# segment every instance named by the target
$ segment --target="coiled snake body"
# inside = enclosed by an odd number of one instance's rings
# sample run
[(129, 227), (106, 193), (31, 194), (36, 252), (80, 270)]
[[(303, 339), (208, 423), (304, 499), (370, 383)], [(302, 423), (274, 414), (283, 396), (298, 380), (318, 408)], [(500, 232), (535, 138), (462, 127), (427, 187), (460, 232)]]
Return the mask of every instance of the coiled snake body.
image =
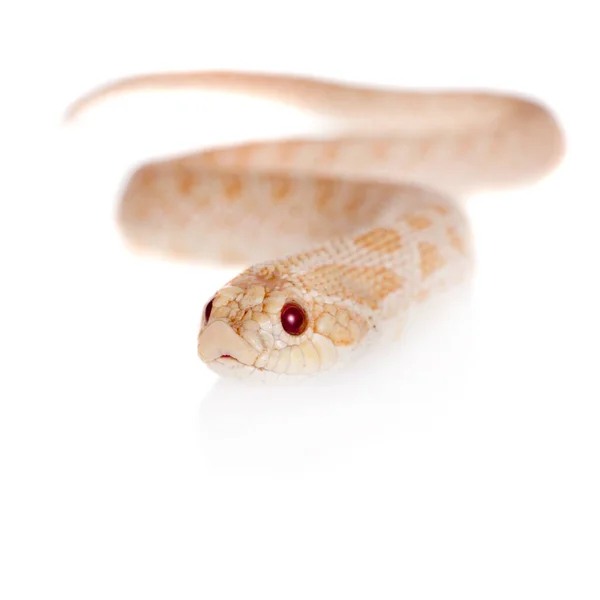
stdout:
[(344, 121), (344, 133), (329, 139), (287, 139), (211, 149), (196, 154), (144, 165), (133, 174), (122, 198), (118, 219), (127, 237), (138, 246), (172, 254), (250, 266), (219, 290), (205, 306), (197, 344), (200, 358), (219, 374), (266, 379), (273, 376), (313, 374), (343, 365), (371, 342), (394, 337), (410, 308), (467, 277), (471, 267), (471, 248), (468, 226), (456, 198), (476, 191), (526, 183), (539, 178), (556, 166), (563, 153), (562, 132), (548, 109), (528, 100), (499, 94), (462, 92), (432, 93), (375, 89), (300, 77), (228, 72), (201, 72), (142, 76), (119, 81), (90, 94), (72, 106), (71, 115), (98, 98), (113, 92), (148, 86), (187, 86), (255, 94), (291, 103)]

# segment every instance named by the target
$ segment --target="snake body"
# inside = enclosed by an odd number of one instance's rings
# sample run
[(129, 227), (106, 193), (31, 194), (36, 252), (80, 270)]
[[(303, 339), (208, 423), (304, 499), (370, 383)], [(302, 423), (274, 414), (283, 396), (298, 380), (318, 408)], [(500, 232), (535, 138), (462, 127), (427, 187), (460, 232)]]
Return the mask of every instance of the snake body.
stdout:
[(115, 82), (84, 97), (71, 108), (71, 115), (107, 94), (143, 87), (195, 87), (253, 94), (290, 103), (331, 117), (343, 125), (341, 134), (327, 138), (304, 138), (248, 143), (145, 164), (132, 175), (119, 206), (119, 222), (128, 239), (136, 246), (186, 258), (251, 265), (214, 294), (205, 306), (198, 341), (199, 357), (221, 375), (250, 376), (254, 379), (314, 374), (342, 366), (371, 344), (394, 338), (411, 308), (466, 278), (471, 271), (472, 255), (468, 223), (457, 199), (477, 191), (532, 182), (555, 168), (563, 154), (563, 135), (550, 110), (525, 98), (491, 93), (395, 91), (292, 76), (226, 72), (200, 72), (141, 76)]

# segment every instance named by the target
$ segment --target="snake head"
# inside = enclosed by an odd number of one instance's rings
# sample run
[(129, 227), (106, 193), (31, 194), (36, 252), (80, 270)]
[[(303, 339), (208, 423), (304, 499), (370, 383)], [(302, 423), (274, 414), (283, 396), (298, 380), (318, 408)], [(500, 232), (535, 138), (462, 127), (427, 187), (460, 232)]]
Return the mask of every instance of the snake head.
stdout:
[(271, 271), (269, 275), (246, 272), (219, 290), (204, 307), (203, 321), (198, 338), (198, 352), (200, 357), (211, 369), (222, 375), (241, 377), (252, 375), (254, 379), (266, 379), (272, 376), (306, 375), (332, 369), (340, 360), (340, 354), (350, 351), (365, 334), (368, 326), (357, 310), (308, 291), (294, 278)]

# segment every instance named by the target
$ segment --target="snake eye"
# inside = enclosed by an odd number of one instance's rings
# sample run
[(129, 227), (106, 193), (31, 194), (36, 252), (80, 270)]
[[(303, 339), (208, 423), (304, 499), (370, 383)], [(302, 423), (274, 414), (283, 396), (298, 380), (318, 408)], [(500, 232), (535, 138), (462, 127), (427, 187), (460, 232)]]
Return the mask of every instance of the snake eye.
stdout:
[(204, 314), (205, 322), (208, 322), (209, 319), (212, 311), (213, 303), (214, 298), (213, 297), (206, 305), (204, 310)]
[(281, 322), (284, 330), (291, 335), (298, 336), (302, 334), (306, 329), (308, 321), (305, 311), (297, 303), (289, 303), (285, 304), (281, 312)]

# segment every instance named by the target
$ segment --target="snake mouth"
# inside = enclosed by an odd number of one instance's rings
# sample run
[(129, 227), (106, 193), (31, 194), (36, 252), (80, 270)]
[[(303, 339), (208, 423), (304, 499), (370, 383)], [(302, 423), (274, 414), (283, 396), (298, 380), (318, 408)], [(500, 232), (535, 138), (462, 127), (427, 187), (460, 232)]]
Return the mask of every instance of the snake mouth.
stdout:
[(224, 354), (219, 357), (209, 362), (208, 364), (217, 365), (224, 367), (226, 367), (229, 373), (237, 370), (242, 371), (249, 369), (260, 372), (266, 372), (266, 369), (263, 367), (258, 367), (254, 365), (249, 365), (242, 362), (233, 356), (229, 354)]
[(228, 354), (224, 354), (219, 357), (213, 360), (212, 363), (216, 363), (223, 366), (227, 367), (232, 370), (237, 368), (242, 369), (250, 367), (257, 371), (263, 372), (265, 369), (261, 367), (257, 367), (253, 365), (248, 365), (238, 360), (234, 357)]
[(242, 365), (240, 361), (228, 354), (224, 354), (219, 357), (213, 360), (213, 362), (216, 362), (227, 366)]

